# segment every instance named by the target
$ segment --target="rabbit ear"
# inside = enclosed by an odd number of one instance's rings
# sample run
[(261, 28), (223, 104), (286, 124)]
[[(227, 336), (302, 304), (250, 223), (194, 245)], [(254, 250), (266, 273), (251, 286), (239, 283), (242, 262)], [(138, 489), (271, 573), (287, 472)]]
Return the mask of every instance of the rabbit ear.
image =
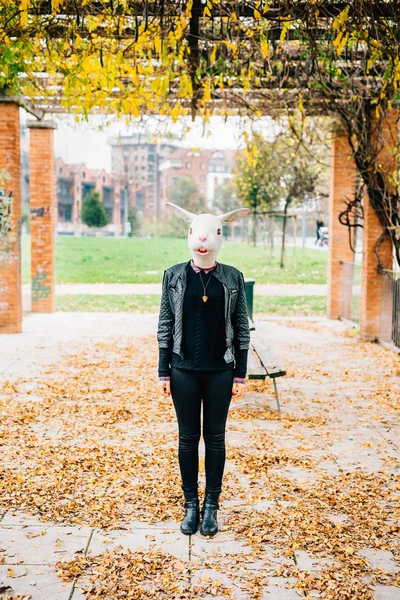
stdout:
[(190, 223), (192, 222), (196, 215), (182, 208), (175, 204), (170, 202), (166, 202), (166, 205), (170, 207), (175, 214), (175, 215), (184, 220)]
[(249, 208), (240, 208), (220, 215), (218, 215), (222, 223), (234, 221), (235, 219), (245, 217), (251, 212)]

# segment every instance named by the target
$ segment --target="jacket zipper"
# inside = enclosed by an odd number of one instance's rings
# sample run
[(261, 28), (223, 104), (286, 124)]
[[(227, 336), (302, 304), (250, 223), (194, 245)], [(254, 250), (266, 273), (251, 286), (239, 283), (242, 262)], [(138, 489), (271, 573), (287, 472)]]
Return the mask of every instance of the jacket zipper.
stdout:
[(229, 290), (226, 285), (222, 282), (221, 282), (224, 287), (225, 301), (225, 328), (226, 344), (229, 349), (228, 332), (228, 316), (229, 312), (230, 296)]
[[(186, 268), (184, 271), (184, 281), (183, 288), (180, 300), (181, 304), (180, 309), (180, 316), (181, 328), (180, 326), (181, 335), (182, 337), (183, 325), (183, 310), (184, 296), (186, 289), (187, 283), (187, 279)], [(180, 346), (179, 351), (180, 349), (180, 355), (183, 360), (182, 347), (182, 338), (181, 336)]]
[(229, 349), (228, 334), (228, 316), (229, 312), (230, 296), (230, 291), (229, 289), (223, 281), (217, 277), (216, 277), (222, 284), (224, 289), (225, 307), (225, 330), (226, 344)]

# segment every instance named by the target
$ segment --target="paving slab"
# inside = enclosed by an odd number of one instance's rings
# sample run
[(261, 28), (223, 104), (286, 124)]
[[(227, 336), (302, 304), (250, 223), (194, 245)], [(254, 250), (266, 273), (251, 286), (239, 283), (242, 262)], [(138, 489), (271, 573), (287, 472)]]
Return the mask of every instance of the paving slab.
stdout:
[(380, 584), (376, 584), (373, 590), (373, 594), (374, 600), (400, 600), (400, 587), (391, 586), (387, 586)]
[(28, 526), (35, 527), (39, 527), (43, 529), (48, 527), (57, 525), (56, 523), (48, 521), (49, 522), (44, 522), (41, 520), (39, 515), (35, 516), (26, 514), (20, 511), (8, 510), (3, 516), (0, 522), (0, 526), (19, 526), (24, 528)]
[(317, 573), (323, 569), (336, 564), (334, 557), (329, 558), (325, 557), (321, 558), (314, 557), (309, 553), (303, 550), (295, 550), (296, 566), (301, 570), (307, 571), (311, 573)]
[[(8, 594), (22, 594), (26, 595), (33, 600), (69, 600), (72, 590), (73, 582), (62, 582), (58, 576), (55, 569), (46, 565), (32, 566), (17, 565), (13, 566), (0, 565), (0, 586), (9, 586)], [(83, 600), (77, 597), (73, 600)]]
[(75, 586), (72, 595), (69, 599), (70, 600), (86, 600), (86, 596), (81, 590), (79, 587), (79, 584), (75, 584)]
[(191, 536), (191, 556), (194, 560), (198, 559), (201, 560), (206, 559), (212, 553), (217, 553), (218, 555), (222, 555), (251, 554), (253, 549), (235, 538), (234, 534), (229, 532), (220, 532), (214, 537), (204, 537), (198, 531), (195, 535)]
[(0, 545), (4, 552), (4, 564), (15, 565), (22, 563), (29, 565), (53, 565), (59, 560), (71, 560), (76, 552), (83, 552), (87, 545), (92, 531), (90, 527), (78, 526), (48, 526), (44, 523), (41, 528), (29, 525), (25, 528), (18, 525), (0, 525)]
[(286, 587), (286, 583), (294, 584), (297, 580), (294, 578), (290, 578), (286, 579), (282, 577), (270, 577), (268, 580), (268, 585), (263, 588), (262, 593), (262, 600), (299, 600), (300, 597), (297, 591)]
[(391, 551), (386, 551), (374, 548), (366, 548), (358, 551), (358, 554), (365, 557), (370, 562), (372, 569), (381, 569), (385, 571), (392, 572), (400, 572), (400, 565), (395, 560), (393, 555)]
[(269, 469), (269, 473), (274, 473), (279, 475), (296, 481), (300, 483), (308, 483), (313, 484), (316, 480), (314, 472), (309, 469), (298, 467), (290, 467), (286, 468), (273, 468)]
[[(202, 569), (197, 569), (192, 573), (191, 582), (192, 586), (203, 584), (203, 585), (212, 582), (215, 590), (218, 590), (219, 583), (227, 588), (232, 590), (233, 596), (235, 600), (250, 600), (251, 596), (246, 592), (241, 590), (240, 586), (240, 582), (229, 577), (224, 573), (211, 568), (206, 568)], [(218, 592), (214, 592), (213, 594), (206, 595), (203, 600), (210, 600), (213, 598), (223, 598), (222, 591), (220, 596), (214, 594)]]
[(189, 537), (181, 533), (180, 530), (162, 530), (150, 527), (146, 529), (142, 528), (125, 530), (114, 530), (107, 533), (100, 531), (97, 529), (93, 532), (88, 549), (87, 554), (89, 556), (99, 555), (107, 549), (113, 549), (119, 546), (132, 551), (136, 551), (140, 550), (145, 551), (151, 550), (163, 552), (185, 560), (189, 560)]

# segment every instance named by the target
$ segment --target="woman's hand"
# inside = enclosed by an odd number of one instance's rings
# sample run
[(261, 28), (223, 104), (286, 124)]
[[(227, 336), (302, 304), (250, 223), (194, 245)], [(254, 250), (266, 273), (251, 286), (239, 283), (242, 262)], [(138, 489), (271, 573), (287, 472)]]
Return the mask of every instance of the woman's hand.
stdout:
[(160, 394), (166, 397), (170, 396), (171, 395), (170, 390), (170, 381), (166, 380), (163, 380), (158, 382)]
[(242, 383), (233, 383), (232, 392), (232, 397), (234, 398), (238, 398), (242, 396), (245, 390), (246, 385)]

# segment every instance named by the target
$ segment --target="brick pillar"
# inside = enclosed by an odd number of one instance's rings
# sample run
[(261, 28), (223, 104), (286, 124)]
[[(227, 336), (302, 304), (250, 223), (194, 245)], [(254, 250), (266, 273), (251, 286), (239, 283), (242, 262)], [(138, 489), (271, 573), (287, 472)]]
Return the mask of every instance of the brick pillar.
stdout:
[[(378, 259), (374, 251), (375, 244), (383, 232), (384, 228), (370, 202), (368, 194), (365, 194), (364, 201), (363, 242), (362, 273), (362, 281), (360, 311), (360, 339), (364, 341), (370, 341), (375, 339), (379, 336), (381, 307), (381, 277), (378, 271)], [(396, 153), (398, 132), (397, 127), (398, 111), (391, 111), (383, 122), (377, 145), (380, 149), (378, 160), (382, 171), (386, 175), (388, 189), (393, 191), (393, 185), (390, 181), (390, 176), (396, 172)], [(387, 239), (379, 246), (379, 254), (384, 267), (388, 269), (393, 269), (393, 250), (391, 240)]]
[(28, 123), (30, 130), (30, 210), (31, 232), (31, 274), (32, 296), (31, 308), (32, 312), (54, 312), (55, 308), (55, 246), (54, 241), (56, 220), (56, 201), (53, 144), (53, 130), (56, 124), (46, 121), (33, 121)]
[(12, 101), (6, 97), (0, 97), (0, 333), (19, 333), (22, 329), (21, 263), (21, 207), (20, 184), (20, 132), (19, 107)]
[(346, 206), (345, 200), (353, 198), (355, 190), (355, 165), (346, 134), (336, 130), (333, 135), (331, 150), (331, 173), (329, 207), (329, 247), (328, 270), (328, 296), (327, 309), (328, 317), (332, 319), (338, 319), (341, 315), (342, 296), (343, 290), (342, 261), (353, 262), (353, 253), (350, 247), (347, 228), (341, 224), (338, 219), (339, 214)]

